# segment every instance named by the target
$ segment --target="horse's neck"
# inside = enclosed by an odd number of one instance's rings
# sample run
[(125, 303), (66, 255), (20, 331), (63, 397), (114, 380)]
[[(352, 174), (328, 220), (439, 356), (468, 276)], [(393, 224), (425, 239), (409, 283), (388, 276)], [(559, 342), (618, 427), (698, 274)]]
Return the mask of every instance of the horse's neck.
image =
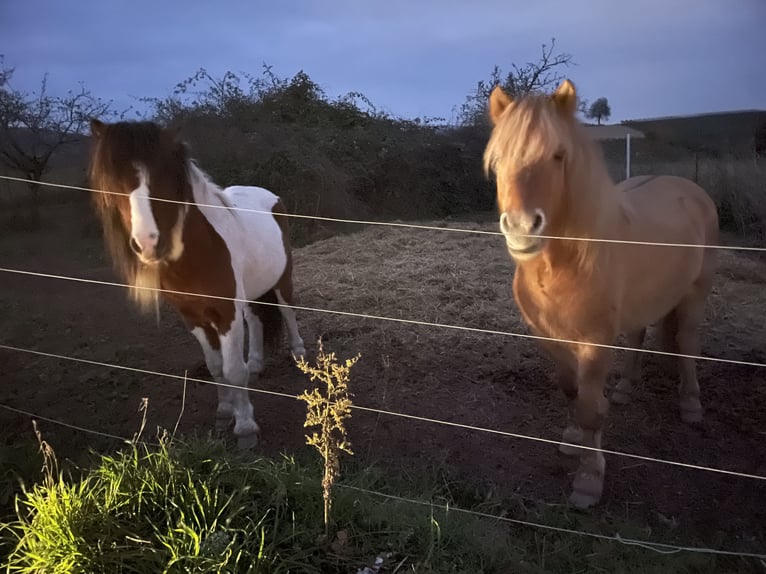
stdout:
[(607, 243), (588, 240), (609, 239), (615, 238), (620, 218), (620, 196), (608, 174), (595, 170), (582, 179), (570, 190), (575, 206), (569, 213), (566, 223), (557, 235), (573, 239), (555, 240), (551, 243), (550, 261), (556, 268), (571, 267), (578, 272), (598, 266), (606, 252)]
[(224, 198), (221, 188), (213, 182), (195, 165), (191, 163), (190, 168), (191, 183), (194, 200), (197, 204), (218, 206), (228, 206)]
[(241, 225), (241, 221), (237, 216), (237, 212), (230, 209), (232, 205), (225, 195), (222, 189), (211, 180), (192, 163), (190, 167), (193, 199), (201, 215), (214, 230), (227, 242), (231, 239), (230, 233)]

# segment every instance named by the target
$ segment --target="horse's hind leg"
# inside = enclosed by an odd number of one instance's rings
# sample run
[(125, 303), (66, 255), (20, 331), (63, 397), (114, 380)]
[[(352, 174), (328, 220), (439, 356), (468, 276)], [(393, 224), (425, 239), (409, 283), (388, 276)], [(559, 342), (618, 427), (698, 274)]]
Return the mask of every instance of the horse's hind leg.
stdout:
[[(626, 359), (623, 371), (611, 395), (611, 402), (618, 404), (628, 404), (631, 399), (631, 394), (634, 387), (640, 383), (641, 377), (642, 352), (638, 351), (629, 351)], [(643, 345), (646, 333), (646, 328), (643, 328), (626, 334), (626, 346), (630, 348), (640, 349)]]
[(264, 352), (263, 329), (263, 324), (261, 320), (253, 311), (249, 304), (243, 308), (248, 329), (249, 340), (249, 344), (247, 365), (249, 373), (253, 375), (257, 375), (262, 373), (264, 369)]
[[(676, 327), (675, 340), (677, 350), (680, 355), (700, 356), (699, 330), (704, 317), (704, 311), (705, 299), (698, 294), (694, 294), (683, 300), (675, 309), (673, 318)], [(697, 376), (695, 359), (688, 357), (678, 357), (678, 364), (680, 379), (679, 390), (681, 419), (687, 423), (701, 422), (703, 416), (703, 411), (700, 399), (700, 391)]]
[(279, 308), (287, 328), (288, 336), (288, 343), (291, 353), (298, 359), (305, 357), (305, 349), (304, 342), (299, 332), (295, 313), (293, 308), (289, 306), (293, 304), (291, 293), (291, 288), (287, 299), (280, 289), (274, 289), (280, 306)]

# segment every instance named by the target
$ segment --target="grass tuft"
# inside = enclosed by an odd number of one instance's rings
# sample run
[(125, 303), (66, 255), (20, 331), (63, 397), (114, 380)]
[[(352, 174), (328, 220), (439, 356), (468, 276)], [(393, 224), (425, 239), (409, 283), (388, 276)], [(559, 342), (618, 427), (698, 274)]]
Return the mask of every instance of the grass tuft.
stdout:
[(268, 459), (227, 452), (222, 442), (202, 437), (151, 446), (131, 443), (119, 453), (101, 457), (98, 465), (77, 480), (49, 471), (39, 484), (24, 489), (17, 503), (17, 518), (2, 533), (11, 548), (7, 573), (224, 572), (231, 573), (358, 572), (377, 564), (380, 572), (466, 573), (619, 572), (757, 572), (755, 563), (686, 553), (662, 555), (646, 549), (560, 532), (547, 531), (460, 512), (455, 507), (577, 530), (670, 542), (674, 534), (632, 525), (621, 518), (569, 512), (565, 506), (528, 506), (519, 500), (499, 499), (478, 487), (452, 481), (445, 475), (426, 472), (393, 478), (376, 469), (351, 466), (333, 496), (334, 537), (323, 542), (321, 469), (318, 464), (299, 465), (293, 458)]

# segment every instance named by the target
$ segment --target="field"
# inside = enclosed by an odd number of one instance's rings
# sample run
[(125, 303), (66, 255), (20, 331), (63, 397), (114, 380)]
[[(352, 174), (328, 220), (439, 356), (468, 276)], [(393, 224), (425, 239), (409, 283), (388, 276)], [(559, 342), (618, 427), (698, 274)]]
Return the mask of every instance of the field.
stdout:
[[(564, 426), (565, 402), (552, 381), (550, 368), (531, 340), (304, 311), (297, 317), (312, 358), (318, 337), (341, 358), (362, 353), (351, 382), (356, 405), (556, 440)], [(525, 333), (511, 296), (512, 266), (497, 236), (362, 226), (354, 233), (325, 239), (295, 250), (298, 304), (309, 307), (504, 331)], [(0, 282), (0, 341), (14, 346), (166, 373), (208, 378), (196, 343), (171, 310), (163, 307), (159, 326), (154, 317), (138, 317), (120, 288), (3, 273)], [(664, 357), (646, 355), (644, 385), (629, 407), (612, 407), (605, 435), (605, 448), (659, 458), (766, 476), (766, 390), (762, 368), (710, 361), (698, 363), (705, 419), (698, 427), (680, 423), (675, 392), (675, 366)], [(559, 455), (551, 445), (386, 415), (355, 411), (350, 428), (356, 463), (377, 464), (393, 475), (401, 469), (446, 465), (468, 482), (492, 484), (497, 493), (529, 502), (563, 503), (576, 463)], [(763, 526), (766, 522), (766, 484), (761, 481), (608, 455), (604, 498), (598, 516), (619, 516), (650, 525), (649, 537), (672, 531), (700, 544), (758, 552), (764, 549)], [(182, 410), (183, 384), (178, 380), (0, 350), (1, 402), (40, 415), (108, 433), (130, 437), (139, 427), (141, 397), (149, 398), (147, 434), (159, 427), (173, 428)], [(705, 356), (764, 363), (766, 261), (727, 250), (721, 253), (719, 271), (708, 309), (702, 351)], [(106, 281), (115, 280), (84, 201), (45, 207), (43, 230), (33, 233), (8, 233), (0, 238), (1, 266)], [(303, 404), (291, 399), (253, 394), (257, 418), (263, 429), (263, 453), (304, 452)], [(204, 431), (213, 426), (216, 390), (207, 384), (189, 383), (179, 431)], [(292, 394), (300, 393), (308, 383), (283, 352), (267, 364), (267, 373), (251, 386)], [(76, 458), (85, 448), (109, 446), (109, 441), (39, 421), (43, 434), (62, 457)], [(30, 417), (0, 410), (0, 426), (6, 446), (33, 439)], [(494, 216), (476, 217), (429, 222), (450, 227), (495, 230)]]

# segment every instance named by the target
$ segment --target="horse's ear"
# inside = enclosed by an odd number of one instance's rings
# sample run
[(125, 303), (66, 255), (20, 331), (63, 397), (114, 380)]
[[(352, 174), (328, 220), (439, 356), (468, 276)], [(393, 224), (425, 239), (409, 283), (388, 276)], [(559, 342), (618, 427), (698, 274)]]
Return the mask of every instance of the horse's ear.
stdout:
[(167, 128), (169, 137), (176, 143), (181, 143), (182, 141), (181, 126), (171, 126)]
[(564, 114), (573, 116), (577, 107), (577, 93), (574, 85), (569, 79), (565, 79), (554, 92), (551, 97), (557, 108)]
[(175, 145), (179, 145), (183, 147), (187, 145), (183, 135), (181, 126), (176, 125), (174, 126), (170, 126), (166, 128), (166, 132), (167, 136), (171, 142)]
[(106, 126), (104, 122), (96, 118), (92, 118), (90, 122), (90, 127), (92, 136), (96, 138), (100, 138), (102, 136)]
[(496, 124), (504, 110), (513, 102), (511, 98), (498, 84), (490, 94), (489, 103), (489, 115), (493, 124)]

